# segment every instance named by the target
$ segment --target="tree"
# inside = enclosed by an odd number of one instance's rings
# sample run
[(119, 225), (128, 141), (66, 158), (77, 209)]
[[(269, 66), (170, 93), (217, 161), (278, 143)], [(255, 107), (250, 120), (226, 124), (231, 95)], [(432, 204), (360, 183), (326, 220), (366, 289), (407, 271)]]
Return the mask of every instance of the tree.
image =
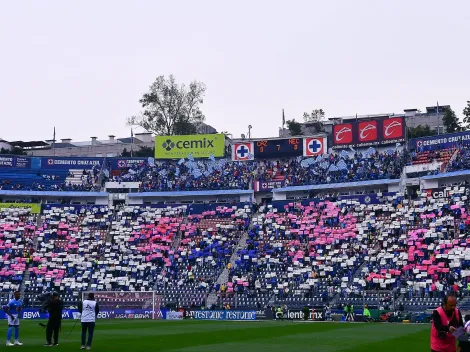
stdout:
[(305, 112), (303, 113), (304, 122), (309, 123), (317, 123), (322, 122), (325, 116), (325, 111), (324, 113), (323, 109), (315, 109), (309, 114)]
[(470, 101), (467, 101), (467, 105), (464, 109), (463, 112), (464, 118), (463, 122), (466, 124), (465, 128), (470, 129)]
[[(150, 147), (143, 146), (139, 146), (139, 150), (133, 151), (132, 156), (133, 157), (154, 157), (155, 153), (155, 149)], [(131, 152), (124, 148), (121, 154), (121, 157), (131, 157)]]
[(443, 123), (446, 128), (447, 133), (451, 133), (461, 131), (462, 129), (460, 122), (457, 117), (455, 113), (452, 109), (448, 108), (450, 109), (446, 109), (443, 120)]
[(407, 135), (408, 133), (408, 139), (410, 139), (428, 136), (432, 136), (437, 134), (437, 130), (431, 130), (430, 126), (428, 125), (418, 125), (417, 127), (413, 128), (408, 128)]
[(296, 119), (291, 119), (293, 120), (287, 120), (286, 123), (288, 128), (291, 135), (292, 136), (297, 136), (302, 135), (302, 125), (299, 123), (294, 120)]
[(22, 148), (18, 147), (12, 147), (11, 149), (7, 149), (3, 148), (0, 149), (0, 155), (27, 155), (27, 154)]
[(131, 126), (138, 126), (157, 135), (183, 135), (196, 133), (196, 126), (206, 119), (200, 109), (200, 104), (202, 104), (206, 88), (203, 83), (196, 81), (191, 82), (188, 87), (184, 84), (178, 84), (172, 74), (167, 78), (161, 76), (157, 77), (155, 81), (150, 87), (148, 92), (144, 94), (139, 101), (144, 109), (142, 113), (132, 116), (127, 119), (127, 124)]
[(152, 147), (140, 146), (138, 150), (133, 153), (134, 157), (154, 157), (155, 155), (155, 148)]
[(131, 157), (131, 154), (128, 150), (127, 152), (127, 148), (124, 148), (122, 152), (121, 153), (121, 157)]

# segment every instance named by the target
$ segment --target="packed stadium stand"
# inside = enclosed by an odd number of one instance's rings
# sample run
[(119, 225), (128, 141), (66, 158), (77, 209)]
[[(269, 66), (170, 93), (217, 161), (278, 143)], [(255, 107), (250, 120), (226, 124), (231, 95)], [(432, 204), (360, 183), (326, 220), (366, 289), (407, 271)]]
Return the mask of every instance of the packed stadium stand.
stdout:
[[(153, 159), (119, 160), (83, 160), (79, 169), (75, 159), (56, 168), (47, 160), (38, 168), (0, 168), (0, 193), (4, 203), (0, 203), (0, 276), (2, 293), (20, 289), (28, 306), (36, 305), (35, 297), (46, 291), (59, 291), (68, 306), (75, 306), (84, 291), (153, 291), (160, 295), (162, 306), (189, 307), (263, 308), (284, 305), (290, 308), (330, 306), (340, 308), (349, 303), (358, 307), (367, 304), (389, 310), (423, 311), (436, 306), (446, 293), (452, 292), (461, 299), (461, 307), (470, 307), (470, 244), (469, 187), (465, 178), (470, 167), (470, 151), (465, 145), (454, 145), (446, 148), (407, 152), (398, 148), (331, 151), (317, 157), (297, 157), (288, 159), (235, 161), (210, 158), (202, 160), (157, 161)], [(138, 191), (122, 198), (107, 193), (102, 182), (103, 177), (113, 184), (137, 183)], [(211, 201), (234, 190), (250, 191), (250, 196), (220, 203)], [(48, 204), (47, 193), (52, 192), (67, 194), (69, 204)], [(426, 172), (417, 185), (408, 179), (404, 170), (410, 167), (412, 172)], [(281, 183), (281, 188), (261, 191), (254, 186), (275, 181)], [(151, 192), (159, 200), (136, 204), (131, 201)], [(73, 196), (83, 191), (96, 194), (97, 198)], [(31, 198), (42, 196), (34, 211)], [(426, 168), (437, 162), (439, 166), (437, 173)], [(330, 188), (331, 184), (342, 185), (346, 191)], [(116, 306), (124, 304), (116, 298)]]

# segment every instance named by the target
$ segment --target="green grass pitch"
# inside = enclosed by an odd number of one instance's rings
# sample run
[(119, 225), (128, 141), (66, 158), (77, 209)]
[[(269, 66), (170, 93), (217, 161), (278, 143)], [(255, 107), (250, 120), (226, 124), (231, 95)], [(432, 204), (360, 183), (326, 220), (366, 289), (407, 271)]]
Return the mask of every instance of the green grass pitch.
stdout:
[[(314, 351), (325, 352), (341, 351), (356, 352), (362, 351), (401, 352), (430, 352), (429, 337), (430, 325), (398, 324), (379, 323), (375, 324), (351, 323), (310, 323), (283, 321), (264, 321), (242, 322), (218, 321), (199, 321), (189, 320), (179, 321), (101, 320), (97, 322), (93, 347), (93, 351), (119, 351), (142, 352), (152, 351), (205, 352), (220, 351), (237, 352), (296, 352)], [(0, 350), (5, 351), (9, 350), (34, 351), (45, 349), (52, 349), (56, 351), (76, 351), (80, 349), (80, 341), (81, 327), (79, 322), (69, 337), (65, 339), (73, 325), (74, 321), (64, 321), (58, 347), (44, 347), (45, 339), (45, 330), (38, 325), (38, 321), (30, 321), (22, 320), (19, 339), (25, 346), (5, 347), (7, 321), (0, 330), (4, 337)]]

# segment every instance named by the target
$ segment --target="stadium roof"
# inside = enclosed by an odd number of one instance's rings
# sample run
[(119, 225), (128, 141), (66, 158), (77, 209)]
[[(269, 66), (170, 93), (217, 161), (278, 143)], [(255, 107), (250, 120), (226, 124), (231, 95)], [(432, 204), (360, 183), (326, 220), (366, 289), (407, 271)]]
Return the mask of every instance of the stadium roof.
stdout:
[(19, 147), (25, 149), (35, 148), (42, 147), (50, 147), (50, 144), (47, 143), (43, 141), (32, 141), (28, 142), (20, 141), (12, 141), (14, 142), (9, 142), (12, 146), (17, 147)]

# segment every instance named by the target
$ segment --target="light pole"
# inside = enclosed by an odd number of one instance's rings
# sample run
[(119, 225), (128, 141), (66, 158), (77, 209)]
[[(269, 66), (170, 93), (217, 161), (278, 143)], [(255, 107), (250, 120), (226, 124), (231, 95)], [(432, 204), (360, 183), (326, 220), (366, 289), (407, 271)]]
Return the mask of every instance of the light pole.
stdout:
[(248, 139), (251, 139), (251, 132), (252, 126), (250, 125), (248, 125)]

